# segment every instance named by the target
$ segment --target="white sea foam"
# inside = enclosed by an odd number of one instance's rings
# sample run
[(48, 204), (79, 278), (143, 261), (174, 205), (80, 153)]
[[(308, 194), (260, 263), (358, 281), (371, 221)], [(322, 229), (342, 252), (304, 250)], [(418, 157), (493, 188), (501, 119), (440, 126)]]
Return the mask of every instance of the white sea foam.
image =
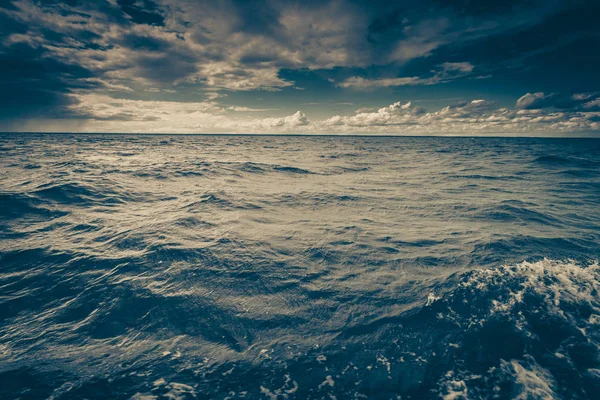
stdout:
[(170, 390), (164, 395), (167, 399), (176, 400), (184, 400), (190, 396), (196, 399), (196, 393), (193, 387), (185, 384), (173, 382), (165, 386)]
[(131, 397), (131, 400), (154, 400), (158, 399), (158, 397), (150, 394), (143, 394), (138, 392)]
[[(573, 261), (561, 261), (545, 259), (537, 262), (525, 262), (515, 265), (474, 271), (460, 286), (479, 293), (478, 297), (490, 294), (496, 297), (490, 297), (490, 315), (499, 314), (510, 315), (518, 328), (522, 330), (526, 328), (527, 322), (523, 314), (515, 308), (523, 303), (526, 295), (534, 296), (539, 301), (540, 305), (536, 305), (539, 309), (576, 327), (585, 335), (588, 325), (598, 326), (600, 319), (600, 300), (598, 296), (600, 289), (600, 267), (597, 262), (586, 266), (580, 265)], [(587, 320), (579, 318), (567, 305), (586, 305), (593, 312)], [(468, 318), (468, 323), (480, 325), (489, 315), (479, 315)]]
[[(549, 349), (558, 361), (579, 368), (578, 361), (569, 350), (575, 342), (598, 349), (597, 334), (600, 317), (600, 268), (597, 262), (585, 265), (572, 261), (562, 261), (545, 259), (537, 262), (526, 262), (494, 268), (477, 270), (467, 273), (458, 285), (441, 300), (438, 317), (452, 322), (463, 330), (479, 329), (492, 321), (498, 321), (502, 324), (512, 324), (516, 332), (534, 343), (540, 343), (539, 337), (548, 334), (539, 328), (539, 320), (550, 321), (565, 332), (567, 339), (561, 339)], [(521, 359), (499, 360), (498, 368), (493, 368), (482, 377), (486, 380), (493, 378), (514, 383), (516, 399), (551, 399), (560, 398), (551, 365), (542, 367), (532, 354), (525, 354)], [(449, 400), (469, 398), (470, 379), (480, 379), (466, 371), (458, 372), (452, 371), (440, 380), (441, 393)], [(449, 341), (448, 346), (460, 351), (464, 347)], [(596, 376), (591, 370), (587, 370), (587, 375)], [(589, 317), (582, 318), (582, 314), (591, 313)], [(573, 332), (578, 332), (575, 338)]]
[(442, 298), (437, 296), (433, 293), (430, 293), (428, 296), (427, 301), (425, 306), (429, 306), (433, 304), (435, 302), (441, 299)]
[(377, 361), (386, 367), (388, 374), (388, 376), (391, 372), (391, 364), (388, 359), (384, 356), (382, 355), (378, 355), (377, 357)]
[(444, 400), (464, 400), (468, 399), (468, 390), (465, 380), (455, 377), (455, 371), (448, 371), (445, 375), (442, 385), (442, 395)]
[(335, 383), (331, 375), (329, 375), (325, 377), (327, 378), (317, 387), (321, 388), (326, 386), (333, 387), (335, 386)]
[(291, 379), (290, 375), (286, 373), (285, 377), (285, 381), (282, 387), (272, 390), (268, 388), (261, 385), (260, 388), (261, 393), (270, 399), (275, 400), (282, 398), (286, 399), (297, 391), (299, 387), (296, 381)]
[(520, 392), (514, 399), (519, 400), (538, 399), (549, 400), (559, 398), (555, 391), (556, 385), (552, 376), (548, 371), (541, 367), (533, 360), (528, 360), (527, 364), (521, 361), (513, 360), (509, 363), (505, 363), (505, 369), (508, 365), (515, 376)]

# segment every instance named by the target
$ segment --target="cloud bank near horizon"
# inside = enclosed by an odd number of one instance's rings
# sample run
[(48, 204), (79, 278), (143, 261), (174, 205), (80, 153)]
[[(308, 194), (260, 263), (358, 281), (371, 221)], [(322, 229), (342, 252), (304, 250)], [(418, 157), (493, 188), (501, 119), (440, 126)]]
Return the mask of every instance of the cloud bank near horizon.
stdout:
[[(382, 134), (433, 135), (545, 134), (600, 131), (600, 114), (599, 97), (588, 97), (582, 105), (566, 110), (560, 110), (553, 107), (535, 107), (537, 100), (548, 97), (541, 93), (532, 94), (528, 93), (519, 99), (514, 109), (499, 107), (493, 102), (480, 99), (455, 103), (434, 111), (429, 111), (411, 102), (399, 102), (377, 109), (359, 109), (347, 115), (335, 115), (325, 119), (311, 120), (303, 111), (280, 117), (252, 117), (256, 111), (251, 109), (233, 110), (214, 101), (184, 103), (163, 101), (116, 100), (108, 96), (82, 95), (71, 107), (73, 114), (88, 116), (79, 120), (77, 130), (85, 132), (178, 133), (272, 133), (357, 134), (363, 133)], [(572, 96), (574, 102), (580, 104), (576, 99), (590, 94), (577, 94)], [(55, 126), (49, 125), (46, 130), (54, 131)]]

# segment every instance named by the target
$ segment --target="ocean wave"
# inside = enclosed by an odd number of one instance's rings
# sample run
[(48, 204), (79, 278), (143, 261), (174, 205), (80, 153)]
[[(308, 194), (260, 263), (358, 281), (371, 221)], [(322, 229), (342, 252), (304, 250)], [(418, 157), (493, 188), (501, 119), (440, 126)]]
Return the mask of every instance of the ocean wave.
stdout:
[[(267, 393), (295, 398), (315, 398), (364, 396), (383, 399), (399, 395), (417, 398), (523, 398), (552, 397), (592, 399), (598, 396), (600, 357), (600, 299), (600, 265), (546, 259), (536, 262), (528, 262), (456, 273), (446, 278), (413, 283), (416, 296), (410, 306), (397, 313), (358, 323), (351, 322), (340, 330), (324, 331), (319, 346), (308, 343), (292, 332), (269, 343), (263, 342), (257, 328), (265, 331), (313, 323), (299, 314), (262, 315), (240, 311), (201, 295), (203, 289), (191, 287), (183, 281), (140, 275), (129, 264), (116, 261), (101, 274), (95, 273), (82, 293), (77, 287), (84, 277), (74, 275), (68, 281), (39, 270), (53, 289), (45, 293), (32, 288), (31, 274), (21, 290), (0, 302), (3, 318), (20, 318), (20, 330), (4, 330), (4, 339), (10, 338), (10, 348), (4, 348), (5, 366), (27, 361), (30, 348), (38, 348), (38, 356), (51, 357), (50, 348), (62, 348), (68, 343), (87, 343), (91, 353), (79, 359), (56, 359), (54, 365), (66, 368), (65, 361), (88, 370), (87, 358), (98, 356), (92, 348), (101, 343), (104, 352), (115, 352), (125, 364), (109, 358), (102, 361), (114, 382), (128, 375), (142, 354), (153, 372), (133, 376), (127, 385), (110, 385), (107, 393), (114, 398), (128, 398), (135, 395), (159, 396), (175, 382), (193, 389), (188, 391), (192, 398), (221, 397), (231, 392), (257, 397)], [(0, 372), (2, 378), (21, 376), (47, 383), (36, 388), (46, 396), (68, 382), (71, 392), (86, 397), (95, 392), (99, 381), (69, 374), (9, 368)], [(320, 290), (311, 293), (312, 301), (335, 298), (338, 292)], [(207, 364), (205, 350), (211, 347), (222, 356)], [(176, 350), (164, 350), (161, 340), (167, 342), (180, 337)], [(36, 310), (48, 308), (31, 320), (22, 312)], [(229, 350), (238, 353), (237, 357), (222, 358)], [(29, 259), (40, 259), (34, 253)]]
[[(331, 395), (346, 397), (361, 395), (371, 398), (389, 398), (399, 395), (415, 398), (479, 399), (491, 398), (596, 398), (599, 392), (600, 338), (598, 327), (600, 320), (600, 303), (598, 299), (600, 268), (597, 263), (582, 265), (569, 261), (546, 260), (533, 263), (528, 262), (455, 274), (432, 285), (430, 294), (412, 308), (397, 315), (378, 318), (368, 323), (345, 329), (330, 346), (311, 350), (304, 356), (286, 361), (288, 368), (277, 373), (289, 374), (299, 387), (297, 397), (311, 396), (321, 398)], [(311, 372), (307, 378), (299, 372), (299, 368), (311, 368), (322, 372), (320, 378)], [(335, 385), (324, 387), (314, 383), (326, 380), (328, 376), (335, 377)], [(366, 342), (382, 344), (372, 348)], [(263, 387), (278, 387), (274, 383)]]
[[(599, 382), (594, 371), (600, 364), (600, 337), (598, 328), (600, 323), (600, 268), (597, 263), (583, 266), (571, 261), (544, 260), (533, 263), (528, 262), (491, 269), (484, 269), (453, 276), (439, 288), (442, 292), (427, 306), (437, 317), (436, 325), (447, 323), (462, 333), (451, 339), (459, 344), (451, 358), (460, 358), (460, 376), (480, 376), (477, 380), (460, 385), (461, 390), (470, 391), (477, 398), (490, 396), (503, 379), (508, 390), (503, 397), (536, 397), (593, 398), (597, 396)], [(451, 371), (451, 378), (455, 379), (455, 372)]]
[(30, 195), (14, 193), (0, 193), (0, 203), (3, 205), (0, 208), (0, 217), (4, 222), (21, 219), (25, 217), (30, 219), (35, 217), (42, 221), (53, 219), (67, 214), (67, 212), (62, 211), (49, 208), (44, 202)]
[(588, 249), (594, 249), (596, 245), (592, 238), (566, 238), (516, 234), (516, 235), (508, 237), (500, 237), (494, 240), (484, 242), (475, 244), (471, 254), (471, 266), (484, 265), (496, 265), (506, 260), (525, 259), (534, 260), (549, 257), (555, 258), (560, 257), (566, 252), (570, 252), (570, 254), (583, 254), (588, 253)]
[[(376, 138), (162, 136), (42, 135), (0, 136), (0, 289), (0, 397), (29, 399), (294, 398), (450, 399), (521, 398), (600, 398), (599, 267), (600, 220), (597, 171), (598, 145), (593, 140), (565, 141), (522, 139)], [(556, 155), (563, 159), (535, 158)]]
[(590, 159), (580, 157), (572, 156), (548, 155), (542, 155), (534, 159), (534, 163), (537, 163), (552, 166), (557, 166), (572, 165), (582, 167), (596, 167), (600, 166), (600, 162)]
[(305, 174), (312, 175), (317, 173), (308, 169), (299, 167), (274, 163), (262, 163), (246, 161), (247, 162), (221, 162), (215, 162), (215, 166), (222, 168), (244, 173), (257, 174), (262, 174), (275, 172), (276, 173), (287, 173), (304, 175)]
[(463, 175), (448, 175), (447, 177), (451, 179), (456, 179), (479, 180), (492, 180), (490, 181), (499, 180), (521, 180), (526, 179), (520, 176), (514, 175), (491, 175), (469, 174), (465, 174)]
[(521, 222), (525, 224), (533, 222), (548, 225), (554, 225), (561, 224), (561, 220), (553, 216), (536, 211), (535, 208), (540, 208), (533, 204), (528, 204), (521, 202), (516, 202), (504, 202), (491, 206), (483, 207), (477, 211), (476, 218), (481, 218), (499, 221), (510, 222)]
[(285, 172), (299, 174), (313, 174), (313, 172), (307, 169), (289, 166), (281, 166), (277, 165), (272, 167), (275, 171), (281, 172)]
[(296, 207), (310, 205), (314, 206), (319, 205), (327, 206), (338, 205), (345, 203), (357, 202), (361, 200), (361, 197), (344, 194), (321, 193), (307, 192), (303, 192), (297, 193), (287, 193), (283, 194), (276, 200), (278, 204), (284, 205), (288, 205)]
[(116, 191), (113, 184), (108, 183), (100, 184), (96, 183), (94, 184), (71, 182), (66, 183), (46, 183), (38, 186), (33, 190), (28, 193), (43, 201), (66, 204), (70, 206), (83, 205), (114, 205), (123, 203), (131, 197), (126, 193)]
[(184, 208), (190, 212), (195, 212), (208, 206), (212, 206), (224, 209), (235, 209), (246, 210), (261, 209), (260, 205), (244, 201), (244, 199), (240, 199), (235, 202), (226, 198), (224, 193), (218, 193), (206, 192), (199, 199), (185, 205)]

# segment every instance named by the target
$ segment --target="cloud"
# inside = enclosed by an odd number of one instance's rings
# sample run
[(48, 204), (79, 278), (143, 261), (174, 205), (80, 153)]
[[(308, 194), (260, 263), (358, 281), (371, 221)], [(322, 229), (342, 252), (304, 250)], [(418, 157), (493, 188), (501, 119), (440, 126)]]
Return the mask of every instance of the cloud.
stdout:
[[(269, 110), (235, 106), (223, 106), (213, 100), (197, 102), (184, 102), (120, 99), (98, 94), (73, 95), (73, 102), (69, 106), (69, 113), (80, 121), (76, 129), (87, 132), (197, 133), (223, 132), (230, 133), (267, 133), (271, 132), (284, 133), (310, 126), (311, 122), (301, 110), (291, 115), (279, 117), (248, 118), (242, 116), (251, 113), (261, 113)], [(43, 130), (48, 121), (43, 119), (38, 126), (29, 124), (29, 129)]]
[(83, 95), (75, 95), (77, 102), (71, 106), (71, 111), (83, 118), (87, 118), (92, 120), (111, 121), (169, 121), (181, 118), (193, 119), (199, 117), (213, 116), (226, 111), (216, 103), (211, 101), (203, 102), (181, 102), (159, 101), (150, 101), (123, 99), (117, 99), (106, 95), (90, 94)]
[(516, 108), (521, 110), (528, 109), (541, 109), (552, 108), (564, 110), (596, 111), (600, 111), (600, 93), (577, 93), (570, 95), (565, 95), (553, 93), (547, 95), (543, 92), (536, 93), (528, 93), (517, 100)]
[(448, 82), (452, 80), (461, 78), (469, 75), (475, 67), (468, 62), (457, 62), (455, 63), (447, 62), (440, 65), (435, 69), (431, 71), (432, 75), (428, 77), (409, 77), (389, 78), (367, 79), (360, 77), (351, 77), (337, 84), (338, 87), (365, 90), (386, 87), (402, 86), (425, 85), (431, 85)]
[(463, 102), (447, 106), (437, 111), (426, 111), (422, 108), (414, 106), (411, 102), (404, 103), (398, 102), (371, 112), (358, 112), (354, 115), (348, 116), (334, 116), (323, 121), (322, 125), (329, 127), (336, 132), (356, 132), (398, 134), (524, 134), (587, 131), (598, 131), (600, 127), (598, 120), (599, 113), (565, 112), (548, 112), (541, 110), (512, 110), (504, 108), (498, 108), (494, 103), (481, 99)]
[(592, 111), (590, 110), (600, 111), (600, 97), (598, 97), (594, 99), (586, 102), (583, 104), (583, 108)]
[(389, 106), (381, 108), (374, 112), (359, 112), (355, 115), (346, 117), (340, 116), (334, 116), (324, 121), (324, 125), (358, 127), (377, 126), (398, 125), (410, 123), (414, 116), (425, 112), (421, 107), (413, 107), (411, 102), (405, 103), (397, 102)]
[(159, 6), (154, 2), (150, 0), (143, 0), (139, 1), (133, 0), (117, 0), (117, 3), (123, 11), (130, 17), (133, 22), (140, 24), (158, 25), (163, 26), (165, 21), (164, 17), (160, 11)]
[(471, 63), (467, 62), (446, 62), (440, 65), (441, 70), (435, 74), (441, 79), (450, 78), (455, 78), (457, 75), (462, 76), (466, 75), (472, 72), (475, 67)]
[(216, 128), (227, 130), (234, 132), (261, 133), (279, 133), (300, 132), (308, 127), (312, 123), (303, 112), (297, 111), (296, 113), (284, 117), (276, 118), (271, 118), (253, 119), (245, 121), (228, 121), (217, 125)]
[[(79, 122), (77, 130), (92, 132), (196, 133), (289, 133), (362, 134), (419, 135), (429, 134), (440, 135), (474, 135), (507, 134), (526, 135), (583, 132), (600, 132), (600, 111), (555, 111), (540, 109), (510, 109), (499, 107), (493, 102), (479, 99), (454, 103), (436, 110), (427, 110), (410, 102), (399, 102), (374, 110), (362, 109), (350, 115), (336, 115), (323, 119), (312, 120), (300, 110), (290, 115), (276, 116), (264, 115), (268, 111), (243, 107), (224, 106), (213, 100), (194, 102), (183, 102), (116, 99), (106, 95), (87, 94), (74, 96), (74, 102), (66, 106)], [(48, 122), (43, 120), (38, 127), (29, 125), (27, 129), (44, 130)]]
[(415, 85), (420, 84), (421, 79), (417, 77), (386, 78), (378, 79), (367, 79), (360, 77), (351, 77), (336, 85), (339, 87), (345, 88), (364, 89), (371, 89), (383, 87), (396, 86)]
[(203, 83), (212, 88), (225, 89), (237, 91), (260, 90), (273, 91), (277, 91), (284, 87), (288, 87), (293, 85), (293, 83), (280, 78), (276, 68), (266, 68), (246, 69), (239, 67), (232, 66), (225, 62), (213, 62), (201, 66), (199, 73), (192, 76), (187, 79), (188, 82), (197, 83)]
[(102, 81), (93, 79), (93, 74), (85, 68), (79, 65), (61, 61), (48, 56), (48, 51), (43, 48), (37, 48), (21, 43), (17, 43), (0, 51), (0, 120), (22, 120), (33, 117), (70, 117), (69, 107), (77, 100), (71, 96), (70, 88), (92, 90), (105, 85)]
[[(201, 0), (101, 0), (94, 2), (72, 2), (17, 0), (13, 6), (0, 14), (10, 24), (12, 32), (7, 43), (23, 43), (46, 48), (55, 59), (80, 65), (110, 84), (131, 87), (131, 81), (156, 86), (188, 83), (215, 89), (238, 90), (278, 90), (295, 84), (278, 76), (281, 69), (331, 69), (337, 67), (366, 67), (376, 64), (400, 64), (430, 55), (432, 51), (448, 43), (456, 43), (508, 29), (515, 25), (508, 16), (483, 13), (482, 19), (476, 21), (462, 14), (461, 8), (441, 7), (436, 2), (408, 7), (380, 2), (334, 0), (321, 2), (265, 1), (250, 2), (235, 0), (220, 2)], [(429, 78), (402, 78), (374, 80), (367, 83), (362, 79), (349, 80), (344, 85), (381, 87), (413, 84), (433, 84), (446, 81), (468, 73), (469, 64), (446, 62)]]
[[(0, 16), (11, 22), (13, 31), (4, 40), (1, 46), (10, 48), (20, 44), (44, 50), (47, 57), (59, 62), (77, 64), (99, 79), (113, 86), (131, 87), (137, 84), (163, 88), (187, 83), (207, 88), (237, 90), (274, 90), (294, 84), (278, 77), (280, 66), (300, 63), (286, 60), (293, 56), (283, 54), (283, 47), (274, 39), (255, 32), (251, 35), (237, 31), (249, 24), (227, 27), (226, 22), (235, 19), (236, 9), (220, 10), (211, 1), (201, 8), (197, 2), (174, 1), (161, 3), (150, 1), (120, 1), (116, 4), (108, 1), (87, 2), (72, 6), (61, 4), (38, 5), (27, 0), (15, 2), (15, 10), (0, 12)], [(244, 63), (243, 58), (253, 54), (256, 59), (262, 48), (273, 52), (272, 62)], [(186, 22), (195, 13), (198, 19), (193, 22)]]
[(242, 106), (229, 106), (225, 108), (226, 111), (243, 112), (260, 112), (271, 111), (268, 109), (261, 109), (253, 108)]
[[(324, 96), (343, 92), (335, 88), (370, 90), (399, 86), (429, 86), (462, 79), (480, 79), (498, 74), (495, 65), (507, 58), (511, 64), (528, 62), (558, 46), (545, 35), (565, 41), (588, 39), (587, 46), (572, 47), (575, 55), (592, 60), (569, 69), (585, 69), (584, 65), (594, 65), (595, 55), (588, 51), (594, 47), (596, 21), (591, 18), (598, 6), (589, 4), (569, 6), (564, 2), (497, 0), (481, 3), (459, 0), (390, 1), (374, 0), (277, 1), (143, 0), (99, 0), (95, 1), (13, 0), (0, 3), (0, 121), (24, 121), (32, 118), (116, 121), (144, 130), (151, 121), (159, 129), (168, 129), (166, 115), (179, 115), (166, 104), (159, 105), (168, 113), (152, 117), (140, 103), (129, 103), (119, 100), (122, 110), (111, 109), (105, 97), (84, 97), (90, 95), (127, 98), (132, 101), (175, 100), (187, 104), (200, 93), (207, 101), (195, 103), (204, 119), (189, 129), (211, 129), (226, 126), (224, 113), (249, 112), (252, 107), (218, 105), (214, 96), (235, 92), (242, 98), (253, 91), (281, 92), (288, 113), (298, 108), (287, 95), (295, 88), (300, 89), (296, 96), (306, 102), (317, 81), (324, 84), (318, 93)], [(584, 113), (600, 110), (596, 94), (576, 94), (582, 98), (532, 93), (517, 105), (519, 110), (550, 109)], [(323, 120), (302, 124), (299, 116), (280, 123), (279, 119), (292, 116), (270, 116), (273, 120), (254, 121), (248, 128), (318, 129)], [(397, 111), (368, 116), (380, 121), (391, 115), (390, 122), (398, 118)], [(575, 80), (573, 87), (583, 87), (576, 74), (563, 74), (566, 80)], [(586, 75), (590, 92), (600, 91)], [(311, 76), (312, 82), (298, 78), (303, 74)], [(555, 63), (541, 63), (549, 68), (560, 63), (561, 58)], [(514, 62), (515, 45), (521, 58)], [(183, 125), (172, 119), (173, 128)], [(267, 112), (262, 107), (252, 112)], [(334, 97), (321, 99), (325, 104)]]
[(543, 92), (539, 92), (535, 93), (528, 93), (519, 98), (516, 103), (516, 108), (521, 110), (530, 109), (536, 109), (545, 108), (553, 105), (553, 98), (554, 94), (545, 95)]

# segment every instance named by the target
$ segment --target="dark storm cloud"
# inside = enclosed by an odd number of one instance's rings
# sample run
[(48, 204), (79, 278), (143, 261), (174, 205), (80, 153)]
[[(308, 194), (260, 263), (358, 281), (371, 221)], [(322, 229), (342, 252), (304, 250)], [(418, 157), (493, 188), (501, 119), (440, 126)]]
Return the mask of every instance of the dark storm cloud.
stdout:
[[(98, 86), (86, 80), (94, 75), (76, 62), (68, 63), (58, 60), (51, 51), (44, 47), (25, 42), (18, 42), (3, 46), (0, 52), (0, 119), (15, 119), (22, 118), (72, 115), (67, 108), (78, 101), (69, 95), (74, 88), (86, 89), (92, 89)], [(11, 34), (26, 35), (30, 30), (29, 26), (23, 22), (13, 18), (9, 14), (0, 13), (0, 38), (6, 40)], [(43, 40), (50, 43), (63, 42), (65, 36), (56, 32), (45, 30), (40, 30)]]
[[(2, 128), (20, 126), (29, 119), (76, 119), (95, 118), (98, 117), (75, 107), (81, 102), (75, 94), (114, 88), (103, 76), (108, 70), (99, 65), (85, 65), (81, 58), (68, 56), (91, 50), (99, 51), (90, 60), (101, 64), (102, 53), (114, 45), (105, 43), (102, 30), (90, 25), (91, 15), (64, 7), (66, 3), (57, 1), (45, 1), (39, 3), (40, 9), (49, 14), (43, 14), (47, 19), (34, 24), (21, 18), (19, 13), (0, 13), (0, 39), (4, 39), (0, 54), (0, 120)], [(100, 2), (96, 2), (89, 11), (96, 12), (100, 11), (111, 23), (127, 23), (126, 18), (113, 13), (110, 4)], [(60, 29), (61, 17), (73, 17), (77, 19), (77, 29)], [(11, 40), (14, 35), (20, 35), (24, 40)], [(24, 11), (15, 5), (10, 11)], [(154, 60), (159, 66), (161, 60)], [(118, 90), (126, 90), (124, 86)]]
[[(76, 116), (68, 108), (78, 102), (70, 94), (73, 89), (92, 89), (98, 86), (86, 79), (94, 77), (91, 72), (76, 62), (70, 63), (58, 60), (51, 51), (44, 47), (26, 42), (18, 42), (1, 47), (0, 54), (0, 120), (12, 120), (34, 118)], [(4, 13), (0, 13), (0, 39), (5, 40), (11, 35), (25, 35), (32, 30), (29, 25)], [(65, 37), (61, 33), (41, 28), (38, 32), (44, 42), (51, 43), (64, 43)], [(6, 8), (14, 11), (18, 8), (14, 5)]]

